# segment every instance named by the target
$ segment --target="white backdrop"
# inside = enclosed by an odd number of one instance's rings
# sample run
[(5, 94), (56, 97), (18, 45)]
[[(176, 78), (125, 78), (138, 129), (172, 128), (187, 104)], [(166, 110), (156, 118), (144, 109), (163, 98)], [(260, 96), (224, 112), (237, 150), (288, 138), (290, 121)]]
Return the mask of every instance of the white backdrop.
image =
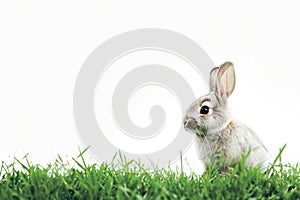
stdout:
[[(235, 64), (237, 80), (236, 89), (230, 99), (231, 108), (234, 118), (243, 121), (259, 134), (265, 144), (274, 155), (278, 152), (278, 148), (288, 143), (283, 157), (285, 162), (299, 162), (300, 117), (299, 62), (300, 31), (299, 22), (300, 16), (297, 1), (286, 1), (279, 3), (272, 1), (253, 1), (247, 3), (239, 1), (176, 1), (172, 0), (164, 1), (74, 1), (23, 1), (1, 1), (0, 6), (0, 151), (0, 160), (12, 160), (13, 156), (21, 157), (27, 152), (34, 163), (47, 163), (56, 158), (58, 153), (62, 155), (74, 156), (78, 155), (78, 147), (83, 147), (77, 134), (73, 119), (72, 100), (75, 80), (82, 64), (88, 55), (100, 44), (114, 35), (127, 31), (140, 28), (160, 28), (173, 30), (187, 36), (198, 43), (208, 54), (217, 66), (228, 60)], [(185, 155), (195, 166), (199, 166), (192, 149)]]

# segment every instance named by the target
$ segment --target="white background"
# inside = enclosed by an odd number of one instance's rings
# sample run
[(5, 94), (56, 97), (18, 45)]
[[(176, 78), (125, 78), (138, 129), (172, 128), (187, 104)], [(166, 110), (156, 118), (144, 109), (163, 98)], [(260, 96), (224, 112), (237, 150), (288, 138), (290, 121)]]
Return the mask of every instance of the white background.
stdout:
[(47, 163), (56, 158), (58, 153), (62, 155), (74, 156), (78, 155), (78, 147), (83, 148), (77, 133), (73, 119), (72, 100), (75, 80), (82, 64), (86, 58), (96, 47), (109, 38), (122, 32), (140, 28), (161, 28), (173, 30), (187, 36), (198, 43), (208, 54), (217, 66), (227, 60), (232, 61), (236, 66), (237, 85), (230, 102), (233, 117), (244, 122), (255, 130), (273, 154), (278, 153), (278, 148), (288, 143), (283, 157), (285, 162), (299, 162), (300, 117), (299, 65), (300, 29), (299, 25), (300, 13), (297, 1), (253, 1), (249, 2), (235, 1), (161, 1), (156, 0), (148, 1), (137, 0), (133, 1), (23, 1), (19, 1), (1, 1), (0, 6), (0, 151), (0, 160), (12, 160), (14, 156), (20, 157), (27, 153), (34, 163)]

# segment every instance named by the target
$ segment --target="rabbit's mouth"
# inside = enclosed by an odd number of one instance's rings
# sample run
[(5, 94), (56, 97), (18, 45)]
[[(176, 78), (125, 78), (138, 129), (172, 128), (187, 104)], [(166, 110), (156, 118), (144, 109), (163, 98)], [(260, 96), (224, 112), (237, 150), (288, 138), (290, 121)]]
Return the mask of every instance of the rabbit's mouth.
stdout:
[(193, 131), (197, 129), (198, 128), (197, 121), (196, 123), (195, 119), (191, 118), (187, 118), (184, 122), (183, 125), (184, 123), (184, 127), (186, 131)]
[(198, 127), (198, 129), (196, 131), (196, 135), (200, 137), (205, 137), (207, 134), (207, 129), (204, 129), (200, 127)]
[(192, 118), (190, 118), (184, 121), (184, 127), (186, 131), (194, 133), (198, 136), (203, 137), (205, 137), (207, 133), (207, 130), (199, 126), (196, 120)]

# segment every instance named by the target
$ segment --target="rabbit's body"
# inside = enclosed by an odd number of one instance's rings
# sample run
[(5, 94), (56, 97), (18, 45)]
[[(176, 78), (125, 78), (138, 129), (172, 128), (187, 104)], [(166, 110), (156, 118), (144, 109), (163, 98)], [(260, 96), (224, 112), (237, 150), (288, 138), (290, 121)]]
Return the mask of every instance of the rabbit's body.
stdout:
[(222, 158), (222, 167), (233, 165), (240, 160), (242, 156), (250, 152), (250, 154), (247, 158), (246, 162), (246, 166), (256, 166), (260, 165), (262, 169), (266, 167), (267, 161), (270, 155), (257, 135), (252, 130), (242, 123), (237, 121), (232, 120), (227, 104), (227, 99), (231, 94), (235, 86), (235, 76), (232, 63), (226, 62), (219, 68), (215, 68), (211, 71), (210, 78), (210, 93), (194, 101), (188, 109), (184, 118), (184, 126), (187, 131), (197, 134), (200, 158), (206, 166), (217, 164)]
[(242, 155), (246, 155), (250, 149), (251, 153), (246, 160), (246, 166), (256, 166), (260, 165), (264, 168), (266, 164), (264, 161), (266, 161), (268, 157), (268, 153), (266, 149), (256, 134), (252, 130), (242, 123), (237, 121), (230, 121), (228, 125), (222, 130), (217, 131), (214, 133), (210, 133), (208, 132), (205, 138), (200, 136), (199, 135), (197, 139), (200, 151), (199, 150), (199, 155), (201, 159), (206, 165), (217, 164), (221, 158), (224, 165), (233, 165), (241, 159)]

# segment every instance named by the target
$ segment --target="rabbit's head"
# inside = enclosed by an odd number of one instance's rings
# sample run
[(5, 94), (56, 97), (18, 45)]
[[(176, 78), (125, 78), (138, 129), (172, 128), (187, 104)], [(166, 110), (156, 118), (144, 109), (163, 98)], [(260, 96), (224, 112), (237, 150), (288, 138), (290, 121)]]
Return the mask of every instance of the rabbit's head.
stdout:
[(185, 129), (190, 132), (195, 133), (200, 136), (206, 136), (207, 134), (211, 134), (218, 133), (218, 131), (224, 129), (230, 121), (231, 117), (227, 107), (227, 100), (233, 91), (235, 86), (235, 74), (233, 65), (231, 62), (227, 62), (222, 65), (211, 70), (210, 75), (210, 83), (209, 81), (210, 92), (206, 95), (201, 97), (192, 103), (190, 107), (187, 110), (183, 120), (184, 126)]

